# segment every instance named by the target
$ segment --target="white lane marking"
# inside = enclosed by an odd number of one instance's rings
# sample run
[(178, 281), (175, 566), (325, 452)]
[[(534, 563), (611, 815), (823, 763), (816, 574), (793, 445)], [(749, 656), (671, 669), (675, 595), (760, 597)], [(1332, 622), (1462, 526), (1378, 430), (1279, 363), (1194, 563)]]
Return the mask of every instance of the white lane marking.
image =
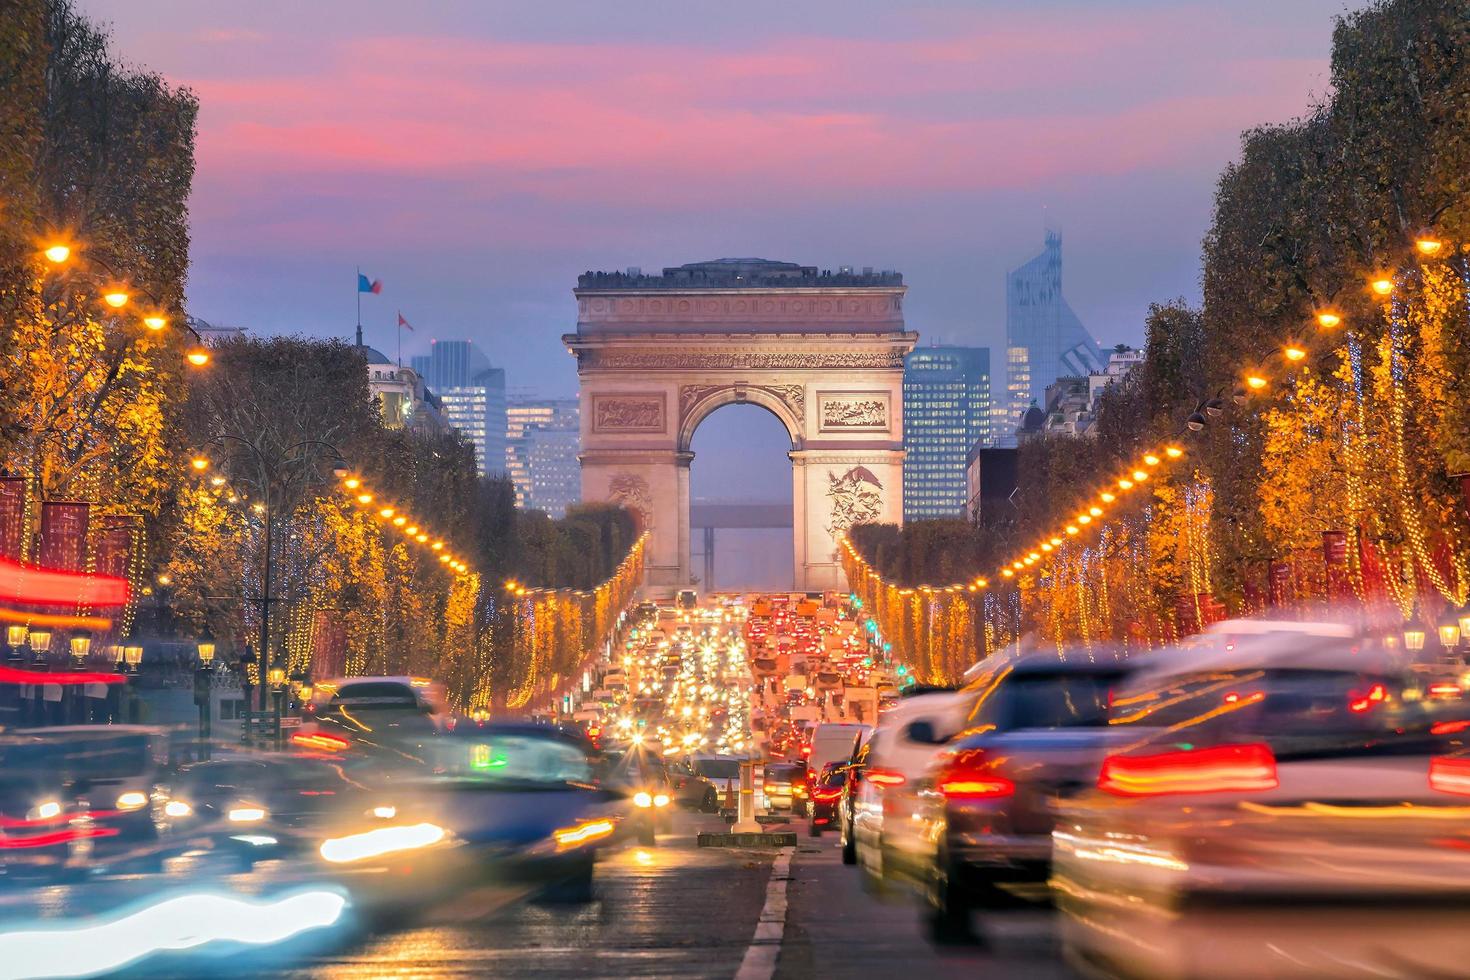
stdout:
[(781, 947), (787, 912), (787, 888), (791, 877), (790, 869), (794, 848), (782, 848), (774, 862), (767, 887), (766, 896), (750, 946), (746, 950), (735, 980), (769, 980), (774, 974)]

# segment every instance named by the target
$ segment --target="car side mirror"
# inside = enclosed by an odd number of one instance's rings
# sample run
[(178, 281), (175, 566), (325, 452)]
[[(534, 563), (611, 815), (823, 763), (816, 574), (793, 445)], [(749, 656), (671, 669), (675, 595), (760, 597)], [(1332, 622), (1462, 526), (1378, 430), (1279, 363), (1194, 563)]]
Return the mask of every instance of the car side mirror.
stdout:
[(918, 720), (909, 724), (906, 729), (906, 735), (910, 741), (920, 744), (936, 745), (944, 742), (935, 729), (932, 723), (926, 720)]

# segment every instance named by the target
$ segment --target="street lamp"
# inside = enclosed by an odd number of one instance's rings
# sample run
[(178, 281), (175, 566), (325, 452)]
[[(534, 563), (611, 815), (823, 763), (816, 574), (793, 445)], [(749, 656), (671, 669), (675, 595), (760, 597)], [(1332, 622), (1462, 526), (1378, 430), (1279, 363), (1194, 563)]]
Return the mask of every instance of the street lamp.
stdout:
[(1407, 650), (1414, 651), (1419, 651), (1423, 649), (1425, 643), (1426, 635), (1424, 631), (1416, 628), (1404, 629), (1403, 636), (1404, 645)]
[(43, 660), (49, 651), (52, 637), (50, 631), (32, 631), (29, 635), (29, 643), (32, 651), (38, 661)]
[(76, 636), (70, 639), (70, 648), (72, 656), (78, 661), (85, 660), (90, 652), (91, 638), (86, 636)]
[(194, 698), (199, 714), (199, 753), (201, 759), (208, 759), (212, 724), (212, 680), (215, 646), (212, 635), (207, 628), (197, 643), (199, 666), (195, 669), (194, 682)]

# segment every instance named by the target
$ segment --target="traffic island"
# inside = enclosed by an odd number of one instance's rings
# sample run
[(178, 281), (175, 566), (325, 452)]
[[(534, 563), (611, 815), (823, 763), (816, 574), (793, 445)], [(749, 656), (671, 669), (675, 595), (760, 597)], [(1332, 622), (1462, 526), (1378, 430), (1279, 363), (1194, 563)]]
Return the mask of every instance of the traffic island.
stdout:
[(701, 832), (697, 834), (697, 846), (702, 847), (739, 847), (762, 848), (796, 847), (797, 835), (792, 831), (763, 831), (717, 833), (713, 832)]

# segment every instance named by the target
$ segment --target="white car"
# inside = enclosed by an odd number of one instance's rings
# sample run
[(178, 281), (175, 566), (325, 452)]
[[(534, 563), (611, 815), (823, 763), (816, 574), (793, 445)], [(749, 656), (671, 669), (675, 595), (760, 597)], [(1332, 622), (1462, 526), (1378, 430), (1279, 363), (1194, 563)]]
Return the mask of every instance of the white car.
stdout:
[(1278, 629), (1219, 628), (1182, 650), (1161, 652), (1114, 695), (1109, 721), (1135, 737), (1111, 747), (1093, 792), (1058, 803), (1051, 882), (1061, 911), (1065, 953), (1074, 966), (1111, 975), (1163, 977), (1464, 976), (1470, 963), (1470, 932), (1463, 927), (1463, 910), (1470, 895), (1470, 717), (1456, 683), (1427, 680), (1406, 661), (1407, 652), (1331, 623), (1314, 628), (1298, 623)]
[(912, 793), (913, 785), (924, 772), (942, 744), (961, 730), (977, 695), (971, 691), (926, 693), (905, 698), (882, 716), (867, 742), (865, 764), (854, 779), (852, 810), (852, 842), (865, 887), (880, 888), (895, 876), (902, 876), (917, 856), (927, 851), (912, 833), (917, 802)]

